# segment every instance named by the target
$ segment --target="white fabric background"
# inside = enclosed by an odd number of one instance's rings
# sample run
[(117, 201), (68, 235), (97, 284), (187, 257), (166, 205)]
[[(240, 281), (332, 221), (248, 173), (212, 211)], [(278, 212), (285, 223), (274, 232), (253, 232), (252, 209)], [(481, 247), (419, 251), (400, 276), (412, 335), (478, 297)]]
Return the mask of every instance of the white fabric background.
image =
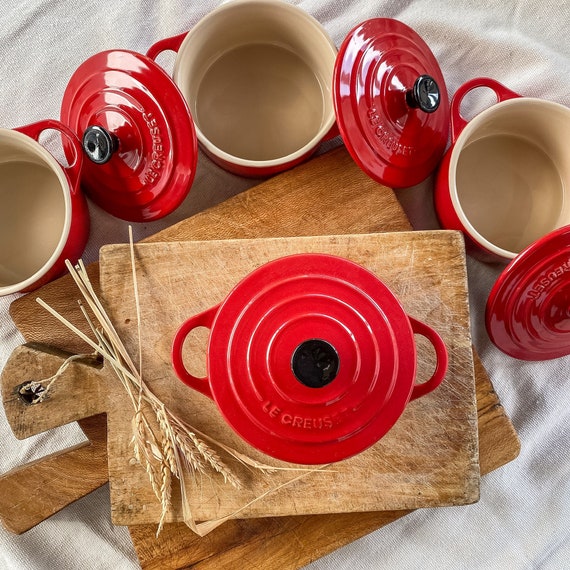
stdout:
[[(482, 479), (481, 501), (473, 506), (416, 512), (310, 565), (310, 570), (461, 568), (559, 569), (570, 567), (570, 357), (543, 363), (524, 363), (505, 356), (492, 346), (486, 334), (483, 319), (486, 296), (498, 274), (498, 269), (468, 260), (473, 341), (499, 395), (520, 436), (523, 447), (519, 459)], [(396, 17), (414, 28), (428, 42), (440, 63), (451, 95), (467, 79), (485, 75), (494, 77), (521, 94), (549, 99), (570, 106), (570, 9), (564, 0), (487, 0), (473, 1), (411, 0), (404, 2), (373, 0), (304, 0), (294, 2), (320, 20), (338, 46), (353, 26), (370, 17)], [(58, 118), (62, 95), (70, 75), (87, 57), (106, 49), (119, 48), (145, 52), (155, 41), (187, 30), (220, 2), (213, 0), (192, 3), (187, 0), (100, 0), (93, 2), (74, 0), (5, 0), (0, 11), (0, 126), (10, 128), (47, 118)], [(0, 569), (134, 569), (139, 566), (126, 529), (111, 525), (108, 492), (105, 486), (20, 537), (0, 529)], [(251, 186), (254, 182), (225, 173), (201, 155), (198, 173), (190, 195), (178, 211), (160, 222), (135, 225), (135, 239), (140, 239)], [(13, 437), (1, 409), (0, 414), (0, 472), (82, 439), (75, 424), (20, 443)], [(96, 259), (101, 244), (127, 241), (127, 225), (92, 206), (92, 234), (83, 258), (88, 262)], [(399, 195), (417, 229), (435, 226), (431, 202), (431, 180)], [(0, 368), (22, 340), (7, 313), (14, 296), (0, 299)], [(490, 102), (486, 96), (470, 97), (464, 111), (470, 115)], [(164, 57), (163, 66), (171, 65), (171, 60)]]

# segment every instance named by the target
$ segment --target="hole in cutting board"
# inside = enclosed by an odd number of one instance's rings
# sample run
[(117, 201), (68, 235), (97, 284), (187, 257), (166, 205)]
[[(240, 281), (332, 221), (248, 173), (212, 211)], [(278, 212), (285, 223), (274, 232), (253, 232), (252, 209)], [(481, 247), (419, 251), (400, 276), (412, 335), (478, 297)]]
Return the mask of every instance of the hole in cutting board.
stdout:
[(203, 327), (195, 327), (187, 336), (183, 345), (182, 355), (184, 364), (188, 372), (195, 377), (202, 378), (206, 377), (207, 373), (206, 361), (207, 359), (207, 346), (210, 329)]
[(17, 392), (18, 396), (23, 402), (27, 404), (32, 405), (39, 403), (42, 399), (42, 394), (47, 390), (43, 385), (38, 383), (34, 383), (30, 381), (26, 381), (17, 387)]

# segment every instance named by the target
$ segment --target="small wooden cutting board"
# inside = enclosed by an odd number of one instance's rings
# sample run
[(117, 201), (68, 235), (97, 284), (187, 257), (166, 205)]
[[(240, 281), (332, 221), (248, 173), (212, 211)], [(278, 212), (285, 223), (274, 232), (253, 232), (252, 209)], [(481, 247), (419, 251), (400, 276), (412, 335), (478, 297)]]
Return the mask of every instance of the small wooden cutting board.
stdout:
[[(239, 518), (397, 509), (472, 503), (479, 498), (479, 470), (474, 376), (470, 334), (463, 241), (458, 233), (441, 231), (267, 239), (145, 244), (135, 245), (136, 268), (141, 311), (142, 366), (147, 383), (168, 409), (198, 430), (260, 462), (283, 467), (281, 463), (253, 449), (230, 429), (213, 402), (177, 380), (169, 360), (173, 335), (185, 319), (221, 302), (237, 282), (262, 264), (288, 254), (315, 252), (332, 254), (352, 260), (374, 272), (399, 298), (408, 314), (434, 327), (445, 340), (450, 356), (450, 372), (442, 385), (430, 394), (410, 403), (395, 427), (376, 445), (355, 457), (300, 477), (298, 471), (278, 471), (269, 477), (234, 466), (248, 483), (238, 492), (218, 477), (197, 478), (187, 491), (196, 520), (213, 520), (231, 515), (239, 509)], [(108, 400), (108, 448), (113, 520), (117, 524), (137, 524), (160, 520), (160, 507), (149, 484), (146, 471), (132, 461), (132, 405), (117, 381)], [(138, 330), (129, 246), (125, 245), (104, 246), (100, 252), (101, 290), (107, 310), (134, 361), (138, 362)], [(418, 347), (418, 379), (427, 381), (435, 367), (434, 350), (424, 338), (415, 336)], [(205, 337), (196, 338), (188, 350), (188, 367), (201, 377), (205, 374)], [(178, 499), (168, 520), (180, 521), (184, 515)], [(280, 489), (242, 510), (249, 503), (272, 488)]]

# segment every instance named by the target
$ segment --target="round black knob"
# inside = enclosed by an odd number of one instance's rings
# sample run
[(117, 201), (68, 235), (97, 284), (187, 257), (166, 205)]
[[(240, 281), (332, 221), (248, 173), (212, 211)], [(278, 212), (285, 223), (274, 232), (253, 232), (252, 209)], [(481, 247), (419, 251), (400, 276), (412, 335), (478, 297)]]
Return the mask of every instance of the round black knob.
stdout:
[(82, 144), (84, 151), (90, 160), (97, 164), (104, 164), (109, 161), (111, 157), (117, 148), (117, 142), (114, 136), (102, 127), (94, 125), (87, 127), (83, 135)]
[(406, 99), (409, 106), (413, 108), (418, 108), (427, 113), (432, 113), (439, 107), (440, 101), (440, 90), (435, 80), (430, 75), (421, 75), (416, 80), (413, 87), (406, 94)]
[(331, 344), (323, 340), (317, 339), (310, 339), (300, 344), (293, 353), (291, 364), (292, 370), (296, 378), (303, 384), (308, 387), (315, 388), (320, 388), (325, 386), (332, 382), (338, 373), (340, 360), (337, 352)]

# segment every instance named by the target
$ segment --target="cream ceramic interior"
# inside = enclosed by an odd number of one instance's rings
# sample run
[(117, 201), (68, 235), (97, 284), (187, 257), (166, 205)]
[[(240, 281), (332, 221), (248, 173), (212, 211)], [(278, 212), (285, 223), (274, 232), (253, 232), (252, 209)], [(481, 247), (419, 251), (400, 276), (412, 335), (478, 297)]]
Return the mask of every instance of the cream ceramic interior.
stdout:
[(70, 224), (70, 200), (68, 183), (61, 168), (52, 156), (37, 142), (25, 135), (11, 130), (0, 129), (0, 294), (4, 295), (22, 290), (35, 282), (51, 268), (59, 256), (66, 242)]
[(234, 0), (223, 5), (200, 21), (188, 34), (179, 51), (175, 65), (174, 79), (187, 100), (197, 128), (198, 139), (207, 150), (227, 161), (246, 166), (256, 166), (262, 161), (264, 167), (287, 162), (312, 150), (335, 123), (331, 91), (333, 69), (337, 51), (329, 37), (318, 22), (299, 8), (277, 0)]
[(570, 153), (568, 149), (568, 134), (570, 130), (570, 109), (552, 102), (528, 98), (521, 98), (502, 102), (488, 109), (473, 119), (464, 129), (453, 148), (449, 174), (451, 196), (457, 213), (473, 239), (492, 252), (511, 260), (527, 246), (556, 228), (570, 223)]

